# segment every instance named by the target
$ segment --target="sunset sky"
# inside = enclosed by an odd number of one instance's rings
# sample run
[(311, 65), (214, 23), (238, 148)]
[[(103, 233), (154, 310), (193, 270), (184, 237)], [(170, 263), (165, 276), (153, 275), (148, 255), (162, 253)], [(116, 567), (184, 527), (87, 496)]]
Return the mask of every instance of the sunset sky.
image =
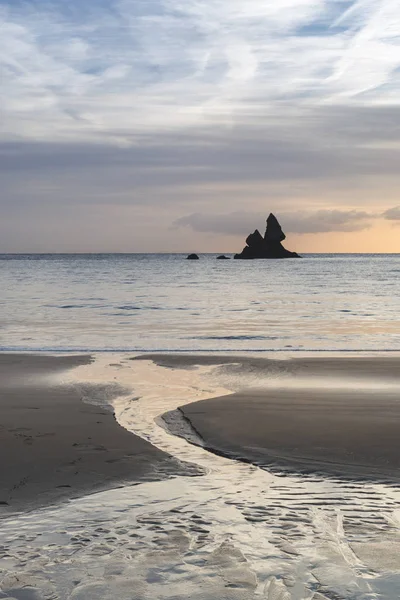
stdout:
[(0, 0), (0, 165), (1, 191), (0, 252), (144, 252), (241, 251), (246, 235), (257, 227), (263, 232), (269, 211), (275, 213), (287, 235), (286, 247), (299, 252), (400, 252), (400, 0), (85, 0)]

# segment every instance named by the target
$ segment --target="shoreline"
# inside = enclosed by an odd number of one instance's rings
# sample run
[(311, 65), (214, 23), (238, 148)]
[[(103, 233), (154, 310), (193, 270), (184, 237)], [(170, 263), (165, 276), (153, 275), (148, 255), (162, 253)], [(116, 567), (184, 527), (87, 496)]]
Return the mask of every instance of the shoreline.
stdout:
[[(0, 354), (0, 516), (6, 516), (14, 512), (32, 510), (123, 485), (131, 485), (139, 482), (158, 480), (180, 475), (197, 475), (193, 466), (184, 464), (127, 430), (117, 422), (110, 404), (111, 400), (127, 390), (110, 381), (108, 385), (98, 386), (85, 381), (83, 385), (61, 382), (60, 377), (80, 366), (93, 364), (91, 355), (61, 357), (19, 353), (15, 354)], [(90, 403), (90, 395), (96, 398), (96, 394), (102, 399), (100, 403)]]
[[(385, 357), (378, 358), (293, 358), (289, 360), (250, 358), (246, 357), (234, 363), (230, 357), (217, 360), (213, 357), (168, 357), (156, 355), (152, 358), (158, 365), (168, 368), (192, 368), (196, 365), (219, 364), (220, 375), (230, 382), (233, 393), (179, 406), (177, 410), (162, 416), (171, 433), (184, 437), (191, 443), (223, 457), (253, 464), (272, 472), (305, 475), (311, 474), (348, 479), (358, 479), (396, 484), (400, 482), (400, 454), (398, 440), (400, 436), (400, 359)], [(249, 385), (235, 388), (237, 378), (247, 370), (250, 375)], [(177, 427), (180, 418), (187, 426)], [(262, 384), (258, 389), (255, 383), (259, 377)], [(265, 376), (270, 378), (267, 386)]]

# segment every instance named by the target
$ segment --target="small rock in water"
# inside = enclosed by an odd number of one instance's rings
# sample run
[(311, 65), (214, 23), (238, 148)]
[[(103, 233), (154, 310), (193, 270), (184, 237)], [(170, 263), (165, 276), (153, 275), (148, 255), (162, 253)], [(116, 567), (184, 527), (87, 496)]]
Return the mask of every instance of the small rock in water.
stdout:
[(199, 258), (200, 257), (196, 254), (190, 254), (187, 256), (187, 260), (198, 260)]
[(219, 255), (221, 256), (217, 256), (217, 260), (228, 260), (231, 258), (224, 255)]

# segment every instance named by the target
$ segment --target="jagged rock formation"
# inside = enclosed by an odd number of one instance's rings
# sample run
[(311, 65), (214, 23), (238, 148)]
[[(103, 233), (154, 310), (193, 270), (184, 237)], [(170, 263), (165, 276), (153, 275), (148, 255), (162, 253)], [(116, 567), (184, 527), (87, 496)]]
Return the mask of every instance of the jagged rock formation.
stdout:
[(196, 254), (191, 254), (187, 256), (187, 260), (199, 260), (199, 256)]
[(246, 238), (246, 246), (241, 253), (234, 256), (235, 259), (257, 259), (261, 258), (266, 259), (291, 258), (301, 258), (296, 252), (291, 252), (285, 249), (282, 244), (286, 237), (276, 217), (271, 213), (268, 218), (266, 231), (264, 238), (257, 229)]

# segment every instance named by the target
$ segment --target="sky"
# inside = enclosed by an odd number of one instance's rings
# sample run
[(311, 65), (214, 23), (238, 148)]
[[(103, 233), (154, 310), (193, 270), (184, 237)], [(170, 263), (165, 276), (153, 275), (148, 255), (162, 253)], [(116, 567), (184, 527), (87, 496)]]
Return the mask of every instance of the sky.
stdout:
[(71, 0), (0, 0), (0, 252), (240, 252), (246, 235), (258, 227), (263, 233), (269, 212), (276, 214), (287, 236), (286, 248), (300, 252), (400, 252), (400, 2), (396, 0)]

